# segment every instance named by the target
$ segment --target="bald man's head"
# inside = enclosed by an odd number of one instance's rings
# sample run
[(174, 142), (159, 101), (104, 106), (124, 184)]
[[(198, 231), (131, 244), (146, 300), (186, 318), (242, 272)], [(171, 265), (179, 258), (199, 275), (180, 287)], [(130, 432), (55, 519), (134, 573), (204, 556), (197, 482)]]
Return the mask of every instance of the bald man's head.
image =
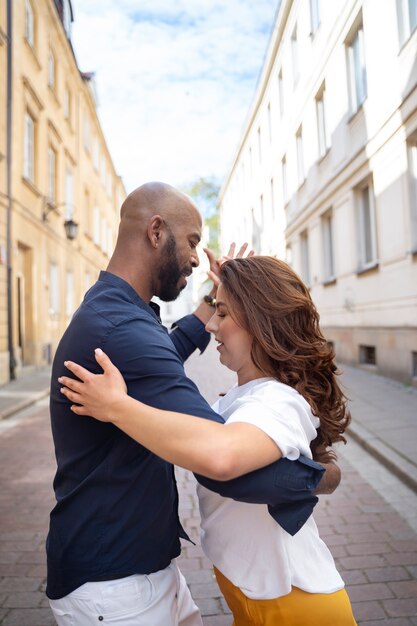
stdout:
[(149, 291), (167, 301), (175, 299), (186, 284), (185, 279), (198, 264), (198, 257), (195, 249), (201, 237), (202, 222), (200, 214), (191, 199), (185, 194), (167, 184), (159, 182), (150, 182), (139, 187), (128, 196), (121, 207), (121, 218), (115, 251), (109, 266), (109, 271), (113, 271), (130, 282), (139, 293), (144, 292), (143, 285), (150, 281)]

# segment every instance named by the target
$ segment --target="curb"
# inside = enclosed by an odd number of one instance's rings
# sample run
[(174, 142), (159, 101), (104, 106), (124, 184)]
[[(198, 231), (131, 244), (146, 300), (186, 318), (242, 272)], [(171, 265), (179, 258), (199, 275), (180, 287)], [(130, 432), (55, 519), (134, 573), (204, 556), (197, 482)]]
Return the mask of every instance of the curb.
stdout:
[(386, 467), (411, 489), (417, 493), (417, 467), (384, 442), (362, 426), (355, 424), (348, 427), (347, 432), (352, 438)]
[(8, 418), (20, 411), (30, 406), (40, 400), (49, 395), (50, 389), (49, 387), (38, 392), (34, 392), (33, 395), (29, 397), (17, 402), (13, 405), (4, 410), (0, 410), (0, 421)]

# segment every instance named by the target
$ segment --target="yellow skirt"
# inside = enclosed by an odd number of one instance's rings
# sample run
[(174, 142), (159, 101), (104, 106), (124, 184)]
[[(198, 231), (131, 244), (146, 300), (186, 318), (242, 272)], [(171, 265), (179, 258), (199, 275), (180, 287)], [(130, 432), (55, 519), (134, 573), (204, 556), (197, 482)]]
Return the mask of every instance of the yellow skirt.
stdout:
[(269, 600), (254, 600), (245, 596), (238, 587), (234, 586), (221, 572), (214, 567), (217, 582), (234, 617), (233, 626), (349, 626), (357, 626), (353, 614), (348, 595), (344, 589), (330, 594), (319, 594), (309, 593), (293, 586), (291, 592), (285, 596)]

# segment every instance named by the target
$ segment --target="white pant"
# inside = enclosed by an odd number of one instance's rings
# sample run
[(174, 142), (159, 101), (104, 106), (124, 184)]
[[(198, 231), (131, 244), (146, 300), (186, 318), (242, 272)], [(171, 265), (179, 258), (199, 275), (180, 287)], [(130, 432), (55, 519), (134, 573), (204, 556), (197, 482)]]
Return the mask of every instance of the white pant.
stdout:
[(192, 598), (186, 582), (174, 560), (166, 569), (147, 575), (135, 575), (115, 580), (87, 583), (61, 599), (49, 601), (58, 626), (105, 626), (109, 625), (116, 626), (203, 626), (199, 610)]

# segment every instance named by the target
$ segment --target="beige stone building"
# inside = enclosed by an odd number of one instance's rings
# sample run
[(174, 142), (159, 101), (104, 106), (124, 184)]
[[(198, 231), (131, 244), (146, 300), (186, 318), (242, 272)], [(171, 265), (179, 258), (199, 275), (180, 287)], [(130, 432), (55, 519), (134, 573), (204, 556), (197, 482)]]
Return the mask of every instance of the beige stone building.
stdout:
[[(7, 125), (0, 121), (0, 153), (5, 156), (1, 160), (0, 197), (1, 201), (0, 242), (7, 253), (7, 214), (10, 220), (10, 275), (11, 297), (7, 304), (4, 264), (0, 263), (0, 286), (2, 297), (0, 304), (0, 384), (9, 380), (9, 361), (15, 376), (25, 365), (40, 365), (50, 362), (59, 339), (85, 292), (95, 280), (100, 269), (105, 267), (112, 250), (117, 229), (120, 205), (125, 195), (124, 187), (114, 168), (97, 116), (93, 75), (80, 73), (71, 45), (70, 35), (73, 18), (70, 0), (21, 0), (17, 2), (0, 0), (0, 28), (6, 33), (4, 22), (8, 7), (12, 6), (12, 25), (10, 34), (12, 83), (11, 102), (11, 151), (9, 164), (3, 138)], [(2, 43), (0, 50), (1, 83), (0, 90), (2, 102), (6, 104), (7, 96), (2, 77), (10, 71)], [(10, 173), (10, 190), (6, 184), (8, 166)], [(2, 320), (10, 319), (9, 330)], [(7, 316), (8, 307), (12, 317)]]
[(225, 244), (230, 238), (249, 239), (259, 251), (287, 259), (308, 284), (321, 315), (322, 327), (335, 348), (339, 360), (363, 366), (406, 382), (417, 383), (417, 2), (408, 0), (281, 0), (257, 91), (239, 147), (220, 196), (222, 235)]

